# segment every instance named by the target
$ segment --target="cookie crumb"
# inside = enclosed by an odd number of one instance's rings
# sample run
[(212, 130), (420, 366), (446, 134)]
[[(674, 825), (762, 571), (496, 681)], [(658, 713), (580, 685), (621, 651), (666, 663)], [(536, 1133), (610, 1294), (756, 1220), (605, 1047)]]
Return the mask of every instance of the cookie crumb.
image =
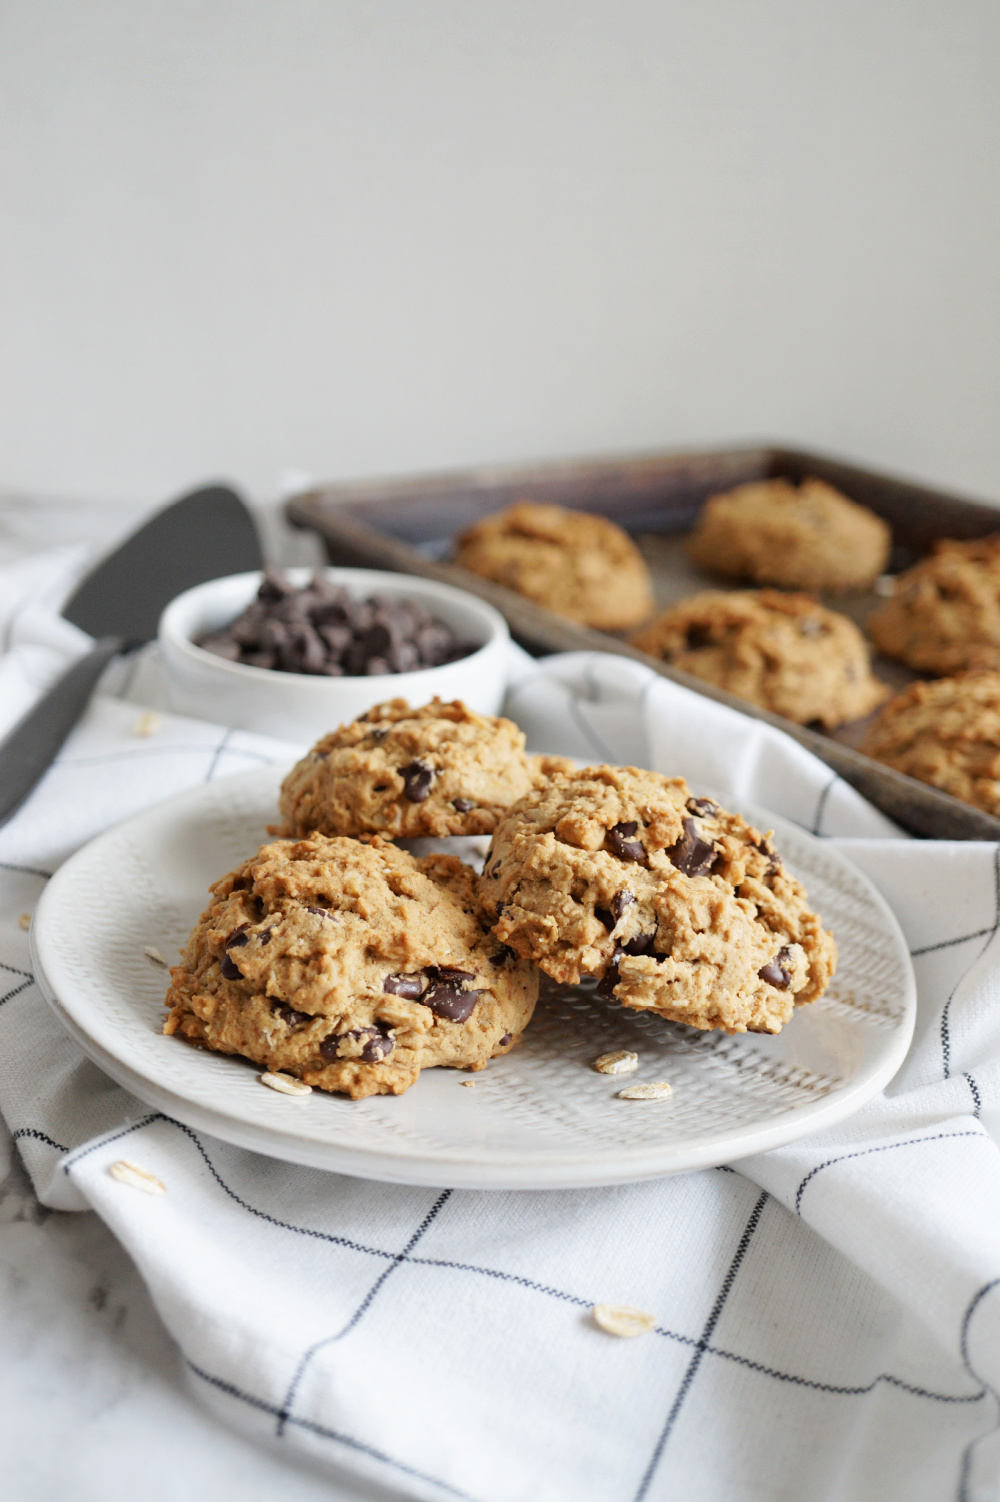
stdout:
[(18, 919), (18, 923), (20, 928), (25, 931), (29, 930), (31, 925), (31, 915), (28, 913), (21, 913)]
[(662, 1100), (671, 1097), (673, 1093), (672, 1085), (665, 1081), (640, 1083), (630, 1086), (618, 1093), (618, 1098), (626, 1100)]
[(163, 727), (163, 717), (155, 711), (145, 711), (134, 723), (131, 728), (131, 734), (138, 737), (150, 737), (159, 733)]
[(312, 1094), (312, 1087), (304, 1082), (291, 1075), (281, 1072), (266, 1072), (259, 1077), (261, 1083), (278, 1092), (292, 1096), (306, 1096)]
[(119, 1160), (110, 1165), (108, 1172), (117, 1181), (151, 1195), (163, 1195), (166, 1191), (166, 1187), (159, 1178), (128, 1160)]
[(463, 1088), (475, 1088), (476, 1081), (461, 1081), (460, 1083)]
[(167, 962), (159, 950), (153, 946), (148, 945), (144, 947), (144, 953), (149, 960), (156, 965), (164, 968), (168, 968)]
[(654, 1331), (656, 1322), (655, 1316), (632, 1306), (605, 1304), (598, 1304), (592, 1307), (592, 1317), (597, 1326), (607, 1333), (624, 1338), (631, 1338)]
[(594, 1062), (593, 1066), (595, 1070), (603, 1074), (616, 1075), (631, 1073), (637, 1069), (639, 1061), (637, 1053), (626, 1050), (621, 1050), (601, 1055)]

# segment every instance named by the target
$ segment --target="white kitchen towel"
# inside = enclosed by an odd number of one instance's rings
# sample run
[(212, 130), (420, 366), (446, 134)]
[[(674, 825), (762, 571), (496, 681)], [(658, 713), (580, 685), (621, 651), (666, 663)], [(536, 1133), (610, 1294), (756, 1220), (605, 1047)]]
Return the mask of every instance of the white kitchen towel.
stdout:
[[(767, 805), (841, 845), (892, 903), (915, 957), (920, 1009), (914, 1048), (889, 1090), (849, 1121), (822, 1135), (737, 1166), (617, 1189), (535, 1194), (450, 1192), (379, 1185), (284, 1165), (228, 1146), (148, 1109), (104, 1077), (61, 1030), (34, 986), (20, 915), (30, 913), (50, 872), (83, 841), (118, 819), (179, 789), (266, 761), (289, 762), (295, 749), (218, 726), (164, 716), (153, 736), (135, 704), (100, 696), (30, 801), (0, 833), (0, 1108), (42, 1198), (55, 1207), (96, 1209), (135, 1259), (203, 1401), (251, 1434), (413, 1497), (491, 1502), (625, 1502), (676, 1497), (844, 1502), (996, 1498), (1000, 1484), (1000, 886), (995, 846), (909, 841), (796, 743), (622, 659), (588, 653), (520, 667), (507, 706), (538, 748), (649, 765)], [(621, 1341), (597, 1331), (588, 1314), (594, 1302), (627, 1302), (656, 1313), (655, 1333)], [(70, 646), (50, 641), (38, 650), (22, 637), (0, 669), (21, 684), (26, 650), (37, 682)], [(169, 1186), (154, 1199), (110, 1178), (108, 1165), (127, 1155)]]

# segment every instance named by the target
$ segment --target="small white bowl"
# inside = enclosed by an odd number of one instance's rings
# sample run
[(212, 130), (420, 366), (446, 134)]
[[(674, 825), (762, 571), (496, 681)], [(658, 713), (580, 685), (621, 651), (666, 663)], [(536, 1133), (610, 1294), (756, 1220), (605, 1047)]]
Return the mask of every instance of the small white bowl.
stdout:
[[(458, 589), (420, 577), (372, 570), (327, 567), (325, 576), (358, 600), (376, 594), (412, 600), (449, 626), (460, 640), (481, 644), (471, 655), (443, 665), (406, 673), (341, 678), (288, 673), (231, 662), (196, 646), (193, 638), (228, 627), (255, 596), (263, 575), (255, 571), (206, 582), (179, 595), (162, 613), (158, 636), (169, 705), (173, 712), (308, 744), (383, 701), (401, 696), (416, 708), (438, 695), (443, 700), (460, 699), (479, 713), (497, 714), (506, 690), (509, 631), (505, 620), (492, 606)], [(291, 567), (283, 572), (299, 587), (308, 583), (314, 570)]]

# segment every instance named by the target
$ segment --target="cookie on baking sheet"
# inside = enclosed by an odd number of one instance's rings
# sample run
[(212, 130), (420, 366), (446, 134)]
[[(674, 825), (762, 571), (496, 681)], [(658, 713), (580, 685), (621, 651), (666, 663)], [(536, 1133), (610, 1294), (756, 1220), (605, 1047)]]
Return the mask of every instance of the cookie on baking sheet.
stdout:
[(807, 478), (798, 486), (778, 478), (742, 485), (729, 492), (709, 498), (688, 541), (688, 551), (692, 561), (715, 572), (760, 583), (816, 591), (837, 591), (868, 588), (887, 566), (891, 545), (891, 530), (874, 512), (853, 502), (822, 480)]
[(568, 618), (599, 629), (628, 629), (645, 619), (655, 607), (649, 571), (638, 549), (626, 532), (605, 517), (525, 500), (487, 518), (460, 534), (456, 541), (456, 562), (474, 572), (503, 585)]
[(869, 756), (995, 815), (1000, 817), (1000, 671), (974, 670), (953, 678), (915, 682), (888, 702), (868, 732), (862, 748)]
[(404, 1092), (424, 1069), (442, 1065), (477, 1071), (515, 1044), (533, 1012), (538, 990), (537, 971), (491, 937), (477, 902), (475, 873), (452, 856), (434, 855), (419, 859), (378, 837), (368, 843), (316, 835), (307, 840), (270, 843), (212, 887), (213, 898), (191, 933), (181, 964), (172, 968), (165, 1030), (221, 1052), (241, 1055), (265, 1067), (356, 1098)]
[(892, 596), (869, 616), (866, 629), (879, 650), (921, 672), (944, 676), (977, 667), (1000, 669), (1000, 534), (970, 541), (939, 540), (930, 555), (895, 578)]
[(800, 724), (818, 721), (828, 728), (868, 715), (891, 691), (872, 674), (868, 649), (861, 631), (847, 616), (827, 609), (809, 595), (764, 591), (700, 592), (674, 605), (630, 638), (631, 644), (691, 674)]
[(477, 714), (460, 701), (444, 702), (437, 700), (412, 710), (402, 698), (383, 703), (323, 738), (285, 777), (280, 795), (281, 833), (291, 838), (315, 831), (328, 835), (356, 836), (379, 833), (389, 838), (444, 837), (492, 833), (499, 812), (555, 771), (573, 766), (563, 757), (526, 757), (524, 733), (509, 719)]
[(577, 983), (583, 975), (600, 977), (599, 994), (697, 1028), (775, 1033), (790, 1019), (794, 1008), (821, 996), (835, 969), (836, 949), (800, 883), (785, 870), (769, 839), (710, 799), (693, 798), (684, 781), (629, 767), (597, 766), (560, 777), (547, 788), (533, 791), (501, 816), (478, 888), (497, 939), (562, 983)]

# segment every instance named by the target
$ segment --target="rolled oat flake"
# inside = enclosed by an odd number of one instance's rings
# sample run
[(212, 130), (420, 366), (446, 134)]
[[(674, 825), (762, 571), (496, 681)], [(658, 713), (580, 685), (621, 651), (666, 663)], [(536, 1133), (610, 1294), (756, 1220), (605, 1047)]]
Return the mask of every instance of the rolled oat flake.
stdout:
[(655, 1316), (647, 1312), (631, 1306), (608, 1304), (598, 1304), (592, 1307), (592, 1316), (596, 1324), (607, 1333), (624, 1338), (631, 1338), (654, 1331), (656, 1322)]
[(631, 1073), (637, 1069), (639, 1061), (637, 1053), (626, 1050), (622, 1050), (601, 1055), (594, 1062), (594, 1069), (603, 1074), (616, 1075)]
[(309, 1095), (313, 1092), (311, 1086), (293, 1076), (280, 1072), (266, 1072), (259, 1077), (262, 1084), (276, 1091), (287, 1095), (300, 1097)]
[(665, 1081), (658, 1082), (647, 1082), (634, 1084), (618, 1092), (618, 1098), (626, 1100), (665, 1100), (673, 1095), (672, 1085)]
[(151, 1195), (163, 1195), (166, 1191), (166, 1187), (159, 1178), (129, 1160), (118, 1160), (109, 1166), (109, 1174), (117, 1181)]

